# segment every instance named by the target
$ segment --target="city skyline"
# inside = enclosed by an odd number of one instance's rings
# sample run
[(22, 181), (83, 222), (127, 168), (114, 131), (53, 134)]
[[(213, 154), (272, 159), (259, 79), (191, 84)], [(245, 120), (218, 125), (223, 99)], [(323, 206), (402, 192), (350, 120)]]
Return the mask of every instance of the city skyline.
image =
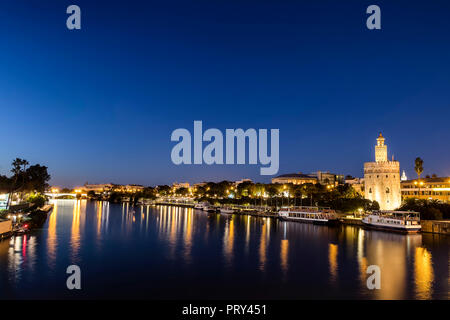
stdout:
[(414, 158), (421, 157), (424, 161), (424, 174), (450, 176), (450, 151), (438, 142), (450, 140), (448, 128), (450, 94), (447, 89), (450, 85), (450, 44), (444, 40), (450, 23), (441, 5), (417, 2), (378, 2), (383, 9), (382, 30), (368, 30), (365, 25), (367, 3), (350, 1), (343, 4), (326, 1), (314, 4), (284, 2), (264, 4), (223, 2), (212, 3), (200, 1), (196, 5), (175, 1), (160, 3), (139, 2), (125, 11), (119, 3), (78, 1), (83, 17), (81, 31), (66, 30), (66, 5), (41, 0), (38, 11), (29, 10), (28, 5), (12, 2), (1, 3), (0, 11), (9, 13), (2, 18), (1, 60), (8, 62), (5, 72), (0, 75), (0, 106), (4, 117), (0, 132), (6, 137), (0, 159), (0, 174), (9, 174), (11, 160), (18, 157), (47, 166), (52, 177), (51, 183), (69, 187), (91, 182), (135, 183), (145, 185), (169, 184), (176, 181), (192, 182), (249, 179), (268, 183), (273, 176), (259, 176), (259, 165), (205, 165), (175, 166), (170, 159), (170, 133), (177, 128), (191, 128), (194, 120), (202, 120), (207, 128), (280, 128), (280, 165), (278, 174), (321, 170), (363, 177), (363, 163), (373, 158), (372, 147), (379, 132), (383, 132), (392, 153), (410, 178), (414, 176)]

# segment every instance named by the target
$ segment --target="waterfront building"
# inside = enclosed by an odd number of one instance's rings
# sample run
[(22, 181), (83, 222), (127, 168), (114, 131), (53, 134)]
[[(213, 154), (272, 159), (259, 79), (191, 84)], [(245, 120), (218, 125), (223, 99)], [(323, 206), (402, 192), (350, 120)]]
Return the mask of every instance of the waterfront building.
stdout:
[(298, 185), (307, 183), (311, 183), (316, 184), (318, 181), (317, 177), (313, 177), (313, 176), (300, 173), (293, 173), (291, 174), (286, 174), (278, 176), (274, 178), (272, 178), (272, 183), (275, 184), (283, 184), (287, 183), (298, 184)]
[(188, 182), (180, 183), (176, 182), (172, 184), (174, 185), (172, 186), (175, 190), (181, 188), (190, 188), (190, 184)]
[(347, 184), (351, 185), (356, 192), (363, 196), (364, 196), (364, 179), (362, 178), (354, 178), (350, 179), (346, 179), (344, 182)]
[(98, 194), (114, 192), (136, 192), (141, 191), (145, 188), (141, 185), (136, 185), (132, 184), (126, 185), (110, 184), (112, 183), (106, 184), (87, 184), (87, 183), (82, 187), (80, 189), (81, 191), (86, 193), (90, 191), (92, 191)]
[(6, 209), (7, 208), (9, 195), (10, 194), (6, 193), (4, 194), (0, 194), (0, 210)]
[(309, 176), (316, 178), (319, 183), (323, 185), (327, 185), (331, 184), (334, 185), (343, 184), (344, 182), (344, 175), (340, 174), (335, 174), (331, 173), (328, 171), (319, 171), (309, 174)]
[(112, 190), (116, 192), (137, 192), (142, 191), (145, 187), (141, 185), (129, 184), (127, 185), (114, 185)]
[(113, 184), (90, 184), (86, 183), (82, 188), (84, 192), (88, 193), (86, 192), (92, 191), (96, 193), (111, 192), (114, 186)]
[(402, 199), (404, 200), (409, 198), (413, 198), (431, 200), (436, 200), (441, 201), (446, 203), (450, 203), (450, 177), (437, 177), (433, 178), (429, 178), (401, 181), (401, 187)]
[(234, 182), (234, 185), (237, 186), (242, 183), (247, 182), (248, 182), (252, 183), (253, 181), (251, 179), (245, 178)]
[(199, 182), (201, 183), (196, 183), (192, 186), (195, 188), (202, 187), (206, 185), (208, 183), (206, 182)]
[(387, 147), (385, 144), (385, 139), (380, 132), (375, 149), (375, 162), (366, 162), (364, 165), (364, 180), (365, 198), (379, 203), (381, 210), (394, 210), (401, 206), (400, 168), (400, 163), (394, 160), (390, 161), (388, 160)]

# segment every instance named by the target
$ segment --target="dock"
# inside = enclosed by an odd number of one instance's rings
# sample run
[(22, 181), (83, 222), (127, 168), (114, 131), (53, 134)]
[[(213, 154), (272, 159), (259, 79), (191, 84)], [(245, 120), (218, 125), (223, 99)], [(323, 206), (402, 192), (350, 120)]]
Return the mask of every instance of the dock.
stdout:
[(360, 226), (362, 226), (363, 225), (362, 220), (362, 218), (346, 217), (341, 217), (340, 220), (341, 223), (345, 225)]

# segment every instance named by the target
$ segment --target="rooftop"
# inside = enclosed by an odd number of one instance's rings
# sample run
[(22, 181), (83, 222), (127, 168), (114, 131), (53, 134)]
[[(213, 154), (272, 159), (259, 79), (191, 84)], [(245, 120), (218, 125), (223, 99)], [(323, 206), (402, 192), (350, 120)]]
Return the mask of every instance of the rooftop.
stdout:
[[(436, 177), (434, 178), (421, 178), (420, 181), (422, 181), (425, 183), (450, 183), (450, 177)], [(412, 180), (407, 180), (401, 182), (403, 183), (413, 183), (419, 180), (417, 179), (410, 179)]]
[(289, 174), (286, 174), (280, 175), (274, 178), (297, 178), (312, 179), (316, 180), (316, 178), (309, 175), (307, 175), (299, 173), (293, 173)]

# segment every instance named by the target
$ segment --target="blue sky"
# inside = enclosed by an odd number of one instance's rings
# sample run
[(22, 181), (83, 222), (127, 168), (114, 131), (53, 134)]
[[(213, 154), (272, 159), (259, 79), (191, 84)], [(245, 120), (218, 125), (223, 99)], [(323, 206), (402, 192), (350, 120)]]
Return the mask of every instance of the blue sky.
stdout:
[[(375, 140), (380, 130), (386, 138), (389, 155), (394, 155), (409, 176), (413, 176), (413, 161), (418, 155), (424, 159), (425, 174), (450, 175), (450, 58), (450, 4), (445, 1), (376, 1), (381, 8), (382, 29), (371, 31), (366, 28), (366, 9), (373, 1), (115, 1), (6, 1), (0, 3), (0, 98), (2, 149), (0, 156), (0, 174), (8, 174), (12, 158), (19, 157), (48, 166), (54, 185), (74, 186), (89, 182), (137, 183), (147, 185), (170, 183), (175, 181), (232, 180), (247, 177), (267, 183), (271, 177), (259, 175), (259, 165), (177, 166), (171, 163), (170, 153), (174, 143), (170, 141), (170, 133), (177, 128), (193, 129), (193, 120), (202, 120), (204, 128), (280, 128), (280, 173), (321, 170), (363, 176), (363, 162), (373, 160)], [(80, 5), (82, 15), (82, 29), (75, 31), (66, 29), (66, 7), (72, 4)]]

